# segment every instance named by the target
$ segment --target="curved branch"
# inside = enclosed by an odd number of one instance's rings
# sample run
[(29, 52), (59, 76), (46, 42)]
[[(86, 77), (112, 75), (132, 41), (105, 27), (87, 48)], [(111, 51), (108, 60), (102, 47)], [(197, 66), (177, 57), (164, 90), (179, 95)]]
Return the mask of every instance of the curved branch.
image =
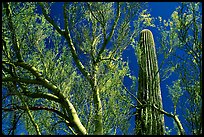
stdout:
[(58, 103), (62, 104), (63, 108), (64, 106), (70, 118), (70, 123), (72, 123), (74, 128), (75, 128), (79, 135), (80, 134), (87, 134), (87, 132), (85, 128), (80, 121), (80, 120), (76, 111), (74, 107), (71, 102), (67, 99), (66, 100), (64, 96), (60, 91), (60, 89), (59, 89), (53, 84), (45, 78), (43, 78), (41, 74), (40, 74), (36, 68), (30, 65), (25, 63), (26, 62), (15, 62), (14, 64), (17, 66), (21, 66), (23, 68), (28, 70), (37, 78), (40, 83), (39, 85), (41, 85), (46, 88), (47, 88), (53, 92), (59, 99), (60, 102)]
[(165, 111), (160, 109), (154, 104), (153, 107), (154, 108), (160, 112), (160, 113), (164, 114), (169, 117), (173, 118), (177, 125), (179, 129), (179, 131), (181, 135), (185, 135), (185, 132), (183, 127), (177, 115), (174, 115), (169, 113)]
[[(35, 111), (40, 110), (45, 110), (53, 112), (60, 116), (64, 121), (62, 122), (66, 122), (65, 123), (72, 132), (74, 134), (76, 134), (71, 127), (72, 126), (74, 125), (70, 123), (70, 121), (69, 117), (61, 112), (55, 109), (51, 108), (49, 108), (41, 106), (35, 106), (33, 107), (29, 107), (30, 110), (35, 110), (33, 111), (37, 110)], [(51, 94), (47, 93), (29, 93), (28, 91), (24, 91), (24, 95), (25, 95), (32, 98), (46, 98), (46, 99), (55, 101), (59, 103), (62, 102), (57, 97)], [(26, 110), (25, 106), (16, 106), (15, 104), (15, 107), (7, 108), (2, 108), (3, 111), (14, 111), (19, 109)]]
[[(60, 99), (60, 103), (64, 106), (70, 118), (70, 122), (75, 126), (73, 126), (78, 133), (79, 134), (87, 134), (85, 127), (84, 127), (80, 121), (75, 109), (71, 102), (67, 99), (64, 98), (64, 96), (57, 87), (45, 78), (43, 78), (41, 73), (34, 67), (22, 61), (21, 62), (20, 54), (20, 50), (17, 44), (17, 40), (15, 38), (14, 40), (15, 48), (17, 48), (17, 51), (16, 49), (18, 61), (14, 63), (15, 66), (19, 66), (30, 71), (36, 78), (40, 83), (39, 83), (35, 81), (28, 81), (34, 84), (35, 83), (36, 83), (45, 87), (49, 89)], [(42, 9), (42, 12), (45, 18), (48, 22), (52, 24), (52, 25), (57, 31), (59, 33), (63, 36), (65, 36), (65, 37), (68, 42), (71, 49), (71, 52), (75, 62), (77, 66), (84, 76), (88, 79), (91, 84), (92, 82), (91, 77), (89, 73), (86, 71), (84, 67), (80, 61), (77, 56), (76, 51), (72, 42), (69, 31), (66, 32), (61, 30), (54, 21), (54, 20), (50, 18), (47, 14), (45, 9), (43, 3), (38, 3)], [(9, 11), (7, 7), (8, 18), (9, 17), (11, 18), (10, 12), (9, 14), (8, 10)], [(5, 8), (6, 6), (8, 7), (8, 5), (9, 4), (5, 3)], [(26, 82), (26, 81), (21, 79), (22, 82)], [(9, 21), (11, 22), (10, 25), (12, 23), (10, 19)], [(27, 110), (28, 110), (29, 113), (29, 107)], [(9, 79), (5, 79), (3, 80), (7, 80)], [(16, 78), (14, 81), (17, 80)], [(65, 18), (66, 20), (66, 15)]]
[(17, 78), (13, 77), (4, 77), (6, 78), (2, 78), (2, 82), (10, 82), (8, 81), (13, 82), (20, 82), (28, 84), (40, 84), (40, 81), (29, 79), (20, 78), (16, 77)]
[(65, 34), (64, 36), (67, 41), (71, 51), (73, 59), (74, 59), (74, 63), (75, 62), (77, 67), (86, 78), (90, 83), (92, 86), (93, 84), (93, 82), (90, 74), (85, 68), (81, 61), (80, 62), (78, 55), (77, 57), (77, 53), (74, 45), (72, 41), (68, 25), (69, 23), (68, 24), (68, 19), (67, 15), (66, 6), (67, 4), (65, 3), (63, 7), (64, 15), (65, 30)]
[(47, 15), (46, 11), (42, 2), (37, 3), (39, 4), (42, 10), (42, 12), (46, 20), (56, 29), (59, 34), (61, 34), (61, 36), (64, 36), (67, 41), (69, 46), (71, 50), (72, 56), (76, 65), (81, 72), (87, 79), (90, 83), (92, 86), (93, 84), (91, 77), (91, 76), (87, 71), (79, 59), (77, 55), (75, 47), (72, 41), (68, 26), (68, 18), (66, 12), (66, 4), (67, 6), (66, 2), (63, 7), (64, 14), (65, 30), (66, 31), (62, 31), (59, 27), (54, 21), (54, 20)]
[(38, 69), (33, 66), (28, 64), (24, 62), (16, 62), (12, 63), (16, 66), (19, 66), (31, 72), (36, 78), (40, 78), (42, 75), (38, 70)]
[(55, 128), (53, 127), (60, 123), (65, 123), (74, 135), (77, 135), (71, 127), (70, 127), (68, 122), (66, 121), (60, 121), (56, 122), (56, 123), (52, 125), (52, 129), (50, 130), (52, 130)]
[[(164, 114), (169, 117), (173, 118), (177, 125), (179, 129), (181, 135), (185, 135), (185, 132), (183, 127), (177, 115), (174, 115), (165, 111), (164, 110), (159, 108), (154, 104), (151, 106), (161, 113)], [(139, 104), (139, 107), (141, 107), (145, 105), (146, 104), (142, 104), (135, 95), (134, 95), (129, 91), (126, 89), (125, 85), (123, 85), (125, 89), (130, 95), (136, 99)]]
[(26, 91), (23, 92), (25, 96), (27, 96), (31, 98), (43, 98), (54, 101), (60, 103), (61, 102), (59, 98), (56, 96), (52, 94), (48, 93), (33, 93)]

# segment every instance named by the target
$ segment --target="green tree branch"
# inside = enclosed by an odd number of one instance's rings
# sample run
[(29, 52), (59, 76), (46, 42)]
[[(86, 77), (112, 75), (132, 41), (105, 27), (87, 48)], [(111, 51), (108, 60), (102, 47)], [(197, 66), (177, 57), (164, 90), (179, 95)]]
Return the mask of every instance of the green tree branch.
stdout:
[(7, 2), (3, 2), (3, 5), (6, 10), (6, 14), (8, 19), (8, 23), (11, 35), (12, 42), (14, 45), (14, 50), (17, 58), (19, 62), (22, 62), (23, 60), (22, 56), (20, 52), (20, 49), (18, 41), (16, 37), (15, 29), (12, 21), (12, 12), (10, 6), (11, 5)]
[(103, 42), (102, 46), (100, 50), (96, 59), (96, 63), (98, 63), (100, 61), (101, 57), (101, 55), (104, 51), (107, 45), (114, 33), (114, 31), (117, 25), (120, 15), (120, 5), (121, 4), (117, 3), (117, 14), (115, 19), (114, 22), (113, 26), (112, 26), (110, 34), (109, 35), (107, 39), (105, 36), (104, 43)]
[(64, 35), (63, 35), (67, 41), (69, 46), (71, 50), (72, 56), (76, 65), (81, 72), (86, 78), (90, 83), (92, 86), (93, 84), (93, 82), (90, 74), (85, 68), (81, 61), (79, 59), (78, 55), (77, 55), (75, 47), (72, 41), (72, 40), (69, 29), (69, 24), (67, 15), (66, 4), (67, 6), (66, 2), (63, 6), (64, 17), (65, 29)]
[(36, 68), (24, 62), (15, 62), (14, 65), (19, 66), (31, 72), (36, 78), (39, 82), (40, 84), (38, 85), (41, 85), (46, 88), (50, 90), (60, 99), (60, 103), (64, 106), (67, 111), (68, 114), (70, 118), (70, 122), (74, 125), (74, 127), (78, 132), (78, 134), (87, 134), (85, 127), (84, 127), (80, 121), (76, 111), (74, 107), (71, 102), (67, 99), (66, 100), (64, 96), (57, 87), (45, 78), (42, 77), (42, 76)]
[(173, 114), (167, 112), (162, 109), (158, 108), (154, 103), (152, 106), (153, 107), (162, 114), (164, 114), (169, 117), (173, 118), (177, 125), (179, 129), (181, 135), (185, 135), (185, 131), (177, 115)]

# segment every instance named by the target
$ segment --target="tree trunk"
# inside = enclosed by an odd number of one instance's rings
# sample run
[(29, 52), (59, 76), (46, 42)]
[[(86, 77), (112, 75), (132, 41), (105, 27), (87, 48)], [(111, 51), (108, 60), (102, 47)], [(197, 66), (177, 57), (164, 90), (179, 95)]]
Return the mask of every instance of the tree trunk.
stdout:
[(94, 70), (93, 79), (94, 83), (92, 87), (93, 93), (94, 108), (95, 110), (95, 128), (94, 135), (103, 135), (103, 129), (102, 114), (102, 105), (101, 101), (98, 87), (97, 82), (97, 73), (98, 67), (95, 63), (94, 65)]
[(153, 36), (151, 31), (147, 29), (145, 29), (141, 31), (139, 48), (141, 54), (138, 57), (140, 69), (139, 72), (139, 87), (137, 95), (139, 100), (142, 104), (137, 108), (136, 121), (136, 134), (147, 135), (164, 135), (165, 131), (164, 120), (164, 116), (158, 111), (152, 107), (153, 105), (154, 104), (160, 108), (162, 109), (162, 102), (160, 86), (160, 81), (159, 77), (157, 60), (154, 41)]

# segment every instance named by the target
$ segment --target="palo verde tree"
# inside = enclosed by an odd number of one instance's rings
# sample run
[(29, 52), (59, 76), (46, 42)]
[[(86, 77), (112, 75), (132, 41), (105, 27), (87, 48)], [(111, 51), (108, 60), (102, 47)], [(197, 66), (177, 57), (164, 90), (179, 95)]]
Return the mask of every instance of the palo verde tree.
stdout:
[[(129, 73), (128, 64), (122, 60), (122, 53), (125, 48), (130, 45), (139, 32), (138, 21), (133, 21), (143, 7), (144, 3), (62, 3), (63, 18), (59, 18), (59, 22), (51, 16), (52, 6), (56, 3), (32, 3), (4, 2), (2, 8), (2, 43), (3, 47), (2, 58), (2, 119), (3, 123), (2, 134), (21, 134), (19, 128), (24, 127), (24, 134), (84, 134), (116, 134), (116, 130), (120, 130), (123, 134), (127, 133), (129, 120), (130, 98), (123, 86), (123, 77)], [(130, 23), (134, 23), (134, 29), (130, 29)], [(42, 13), (36, 12), (40, 9)]]
[[(170, 86), (168, 84), (169, 94), (172, 99), (174, 111), (173, 114), (176, 115), (177, 111), (181, 111), (183, 116), (185, 120), (185, 124), (190, 132), (185, 134), (194, 134), (192, 135), (202, 134), (202, 72), (202, 12), (201, 10), (203, 5), (199, 2), (196, 3), (192, 2), (182, 2), (171, 15), (171, 18), (167, 20), (164, 20), (160, 17), (158, 18), (161, 24), (159, 24), (158, 29), (160, 33), (160, 42), (161, 46), (159, 50), (164, 56), (165, 61), (164, 61), (166, 65), (162, 66), (160, 74), (162, 74), (162, 80), (167, 79), (172, 73), (178, 75), (178, 79), (174, 81)], [(179, 128), (178, 133), (181, 134), (181, 130)]]
[[(122, 55), (123, 52), (130, 44), (135, 48), (139, 47), (135, 39), (138, 35), (146, 26), (155, 27), (152, 23), (153, 20), (144, 8), (145, 3), (112, 2), (110, 3), (101, 2), (93, 3), (74, 2), (64, 3), (35, 3), (5, 2), (2, 6), (2, 117), (2, 134), (10, 135), (21, 134), (43, 135), (62, 134), (128, 134), (132, 108), (139, 107), (139, 101), (134, 91), (130, 91), (124, 86), (123, 82), (125, 76), (131, 78), (134, 82), (138, 82), (136, 78), (130, 75), (129, 67), (127, 62), (123, 60)], [(184, 101), (187, 109), (183, 111), (190, 130), (192, 129), (191, 134), (202, 134), (201, 115), (201, 109), (202, 95), (199, 89), (202, 85), (201, 77), (201, 70), (202, 28), (200, 7), (201, 3), (182, 3), (181, 7), (177, 8), (170, 19), (160, 25), (161, 41), (162, 52), (166, 58), (165, 63), (170, 66), (157, 68), (163, 81), (163, 72), (174, 70), (180, 78), (174, 82), (173, 86), (169, 86), (169, 91), (176, 110), (180, 109), (178, 103), (182, 97), (186, 97)], [(176, 111), (173, 113), (168, 113), (157, 106), (153, 105), (154, 110), (173, 118), (179, 129), (179, 134), (183, 134), (182, 125), (179, 120)], [(53, 15), (53, 9), (57, 5), (61, 12), (60, 17)], [(176, 50), (180, 50), (184, 49), (185, 56), (177, 54)]]

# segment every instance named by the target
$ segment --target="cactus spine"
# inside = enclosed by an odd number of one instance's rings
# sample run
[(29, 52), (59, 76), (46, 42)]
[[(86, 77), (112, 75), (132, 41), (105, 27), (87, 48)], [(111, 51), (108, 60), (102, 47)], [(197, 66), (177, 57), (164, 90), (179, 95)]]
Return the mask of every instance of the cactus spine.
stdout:
[(136, 134), (149, 135), (163, 135), (165, 131), (164, 124), (164, 116), (152, 107), (153, 105), (154, 104), (160, 108), (162, 108), (162, 102), (159, 77), (157, 60), (155, 48), (154, 39), (151, 31), (147, 29), (143, 29), (140, 34), (140, 38), (139, 49), (141, 54), (138, 57), (140, 70), (139, 71), (139, 81), (138, 92), (137, 94), (138, 98), (142, 104), (143, 105), (137, 108), (136, 121)]

